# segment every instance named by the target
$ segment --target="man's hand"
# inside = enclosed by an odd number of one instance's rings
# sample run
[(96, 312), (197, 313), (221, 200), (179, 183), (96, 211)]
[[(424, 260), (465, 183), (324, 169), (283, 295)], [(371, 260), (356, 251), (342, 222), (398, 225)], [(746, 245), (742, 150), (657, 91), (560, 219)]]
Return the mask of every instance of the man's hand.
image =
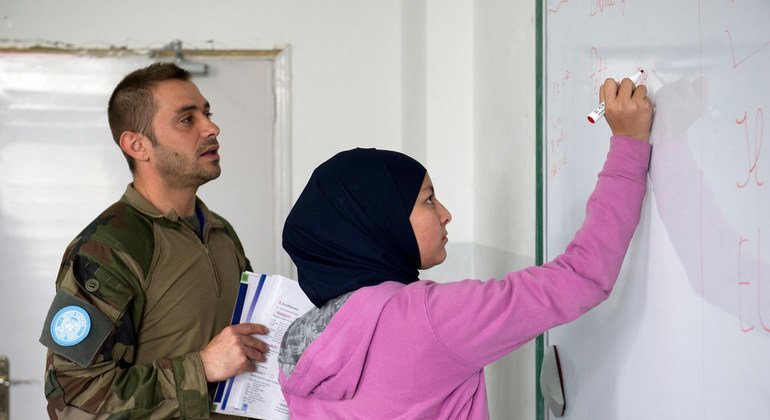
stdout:
[(243, 372), (256, 370), (255, 362), (264, 362), (268, 349), (265, 343), (251, 336), (255, 334), (267, 334), (268, 330), (264, 325), (249, 323), (232, 325), (224, 329), (207, 344), (199, 353), (202, 361), (207, 382), (215, 382), (227, 379)]
[(630, 79), (626, 78), (618, 85), (614, 79), (607, 79), (600, 89), (600, 101), (605, 101), (605, 117), (614, 135), (621, 135), (645, 141), (649, 141), (650, 130), (652, 122), (652, 116), (653, 108), (651, 99), (646, 96), (647, 90), (644, 85), (636, 86)]

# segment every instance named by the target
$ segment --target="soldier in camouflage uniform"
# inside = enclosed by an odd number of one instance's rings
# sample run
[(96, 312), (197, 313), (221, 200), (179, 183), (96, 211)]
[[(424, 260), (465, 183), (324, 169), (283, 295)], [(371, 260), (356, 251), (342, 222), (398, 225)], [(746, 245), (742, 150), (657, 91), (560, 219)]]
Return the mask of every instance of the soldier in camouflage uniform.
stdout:
[(232, 226), (197, 199), (197, 187), (220, 175), (217, 135), (220, 129), (210, 120), (209, 104), (190, 80), (190, 74), (172, 64), (155, 64), (129, 74), (114, 90), (108, 108), (110, 127), (129, 164), (133, 178), (121, 199), (102, 213), (72, 241), (65, 252), (56, 283), (57, 291), (39, 341), (48, 347), (45, 387), (49, 414), (52, 419), (209, 418), (211, 385), (242, 372), (255, 370), (254, 362), (263, 361), (267, 345), (251, 336), (266, 333), (265, 326), (254, 324), (229, 325), (242, 271), (251, 268)]

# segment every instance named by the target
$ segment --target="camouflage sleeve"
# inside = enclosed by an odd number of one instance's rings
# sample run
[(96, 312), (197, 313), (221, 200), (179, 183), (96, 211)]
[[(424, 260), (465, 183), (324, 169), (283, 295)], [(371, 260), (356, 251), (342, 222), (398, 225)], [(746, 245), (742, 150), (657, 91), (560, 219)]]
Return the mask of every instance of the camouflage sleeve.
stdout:
[(82, 240), (69, 247), (57, 281), (57, 293), (46, 320), (40, 341), (49, 348), (46, 366), (45, 389), (50, 418), (209, 418), (209, 395), (201, 360), (197, 352), (174, 357), (157, 359), (150, 365), (135, 365), (136, 326), (140, 324), (144, 301), (140, 282), (142, 267), (127, 255), (98, 241)]

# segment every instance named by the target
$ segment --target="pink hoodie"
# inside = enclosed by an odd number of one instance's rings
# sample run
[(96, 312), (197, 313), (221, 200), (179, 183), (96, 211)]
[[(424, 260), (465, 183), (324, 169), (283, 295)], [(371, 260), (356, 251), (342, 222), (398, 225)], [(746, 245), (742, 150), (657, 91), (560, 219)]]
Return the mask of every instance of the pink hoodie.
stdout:
[(488, 412), (483, 368), (550, 328), (572, 321), (607, 298), (615, 282), (633, 233), (637, 226), (646, 189), (646, 176), (651, 148), (650, 144), (614, 135), (607, 159), (594, 191), (588, 201), (586, 220), (564, 253), (545, 265), (508, 273), (503, 279), (486, 281), (470, 280), (441, 284), (422, 280), (408, 285), (390, 282), (357, 290), (337, 312), (324, 331), (304, 352), (289, 379), (281, 372), (280, 382), (293, 419), (488, 419)]

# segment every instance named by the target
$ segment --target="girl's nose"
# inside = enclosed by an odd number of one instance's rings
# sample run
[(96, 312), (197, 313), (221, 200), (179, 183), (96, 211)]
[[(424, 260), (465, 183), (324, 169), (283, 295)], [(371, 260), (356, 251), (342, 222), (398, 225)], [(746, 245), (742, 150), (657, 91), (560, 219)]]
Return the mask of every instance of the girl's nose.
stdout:
[(443, 206), (443, 204), (440, 204), (440, 214), (442, 225), (446, 225), (447, 224), (452, 220), (452, 216), (451, 214), (446, 207)]

